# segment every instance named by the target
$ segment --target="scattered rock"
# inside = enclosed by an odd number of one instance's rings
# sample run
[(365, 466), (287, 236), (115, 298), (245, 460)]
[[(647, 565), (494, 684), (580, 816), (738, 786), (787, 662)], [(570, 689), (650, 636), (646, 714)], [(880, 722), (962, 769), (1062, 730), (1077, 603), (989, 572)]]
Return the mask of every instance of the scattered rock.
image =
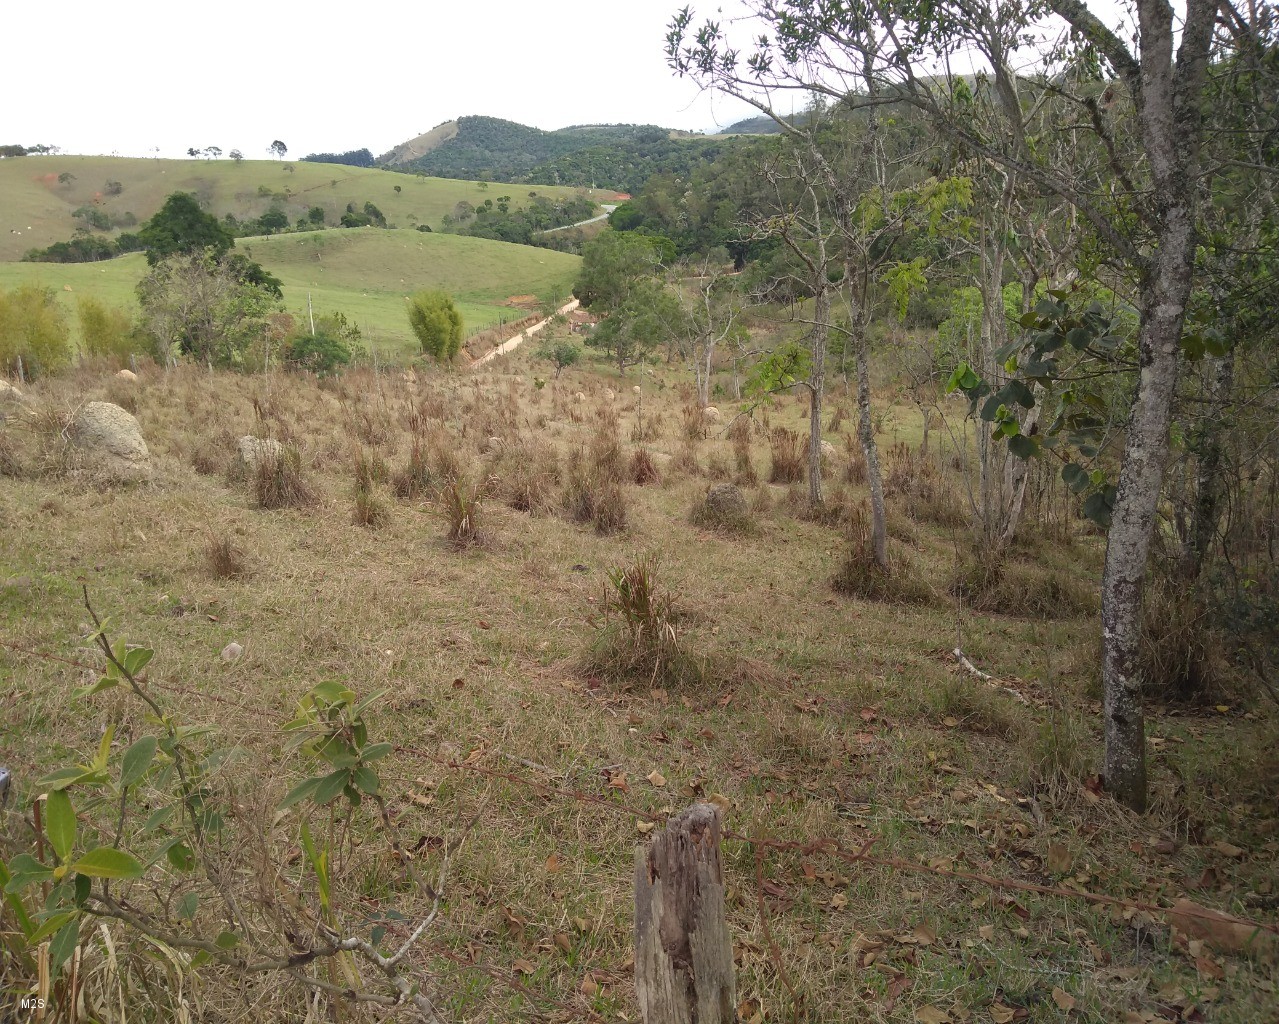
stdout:
[(237, 467), (242, 471), (250, 474), (256, 472), (259, 463), (265, 458), (279, 458), (283, 450), (281, 443), (273, 439), (245, 435), (237, 441)]
[(642, 395), (642, 388), (637, 385), (632, 388), (633, 393), (637, 395)]
[(130, 382), (136, 382), (138, 379), (137, 375), (132, 371), (128, 369), (121, 369), (114, 375), (118, 378)]
[(713, 406), (707, 406), (702, 411), (704, 419), (708, 421), (717, 423), (721, 421), (721, 415), (718, 409)]
[(0, 380), (0, 403), (17, 402), (21, 402), (23, 398), (23, 394), (20, 389), (4, 380)]
[(240, 658), (243, 652), (243, 646), (236, 642), (230, 642), (222, 650), (220, 654), (221, 660), (225, 663), (231, 663)]
[(134, 482), (151, 479), (152, 471), (149, 451), (136, 418), (118, 405), (105, 402), (89, 402), (78, 410), (72, 425), (71, 440), (82, 461), (84, 470), (91, 475), (114, 482)]
[(585, 394), (581, 392), (575, 393), (575, 398), (576, 402), (580, 404), (585, 402), (586, 398)]
[(734, 531), (748, 530), (751, 523), (747, 501), (739, 488), (731, 483), (711, 485), (703, 501), (694, 509), (692, 517), (695, 524), (711, 529)]
[(606, 400), (611, 402), (615, 400), (616, 396), (614, 391), (611, 389), (605, 389), (605, 396)]
[(484, 449), (488, 452), (492, 452), (496, 453), (502, 451), (505, 446), (505, 442), (499, 437), (494, 436), (488, 438)]
[(837, 450), (833, 444), (825, 439), (820, 442), (820, 450), (823, 457), (833, 459), (837, 454)]

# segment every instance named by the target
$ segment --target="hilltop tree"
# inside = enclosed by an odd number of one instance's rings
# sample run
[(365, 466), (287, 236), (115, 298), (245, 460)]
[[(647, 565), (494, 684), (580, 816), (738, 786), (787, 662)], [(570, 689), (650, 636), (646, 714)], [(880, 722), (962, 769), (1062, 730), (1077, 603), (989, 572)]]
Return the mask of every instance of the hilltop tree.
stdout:
[(423, 352), (440, 362), (450, 362), (459, 352), (463, 335), (463, 320), (452, 299), (447, 293), (439, 290), (426, 290), (415, 294), (410, 303), (408, 313), (410, 325), (421, 345)]
[(222, 148), (215, 146), (208, 146), (204, 151), (205, 155), (214, 159), (218, 159), (222, 154)]
[(148, 263), (153, 266), (169, 255), (211, 248), (219, 258), (235, 244), (232, 235), (214, 216), (200, 209), (199, 202), (193, 194), (177, 191), (169, 196), (161, 208), (138, 232), (138, 236), (146, 250)]
[(288, 148), (284, 142), (277, 139), (272, 142), (267, 150), (281, 160), (287, 155)]
[(244, 157), (243, 153), (238, 149), (232, 149), (229, 154), (229, 157), (238, 165), (243, 161)]

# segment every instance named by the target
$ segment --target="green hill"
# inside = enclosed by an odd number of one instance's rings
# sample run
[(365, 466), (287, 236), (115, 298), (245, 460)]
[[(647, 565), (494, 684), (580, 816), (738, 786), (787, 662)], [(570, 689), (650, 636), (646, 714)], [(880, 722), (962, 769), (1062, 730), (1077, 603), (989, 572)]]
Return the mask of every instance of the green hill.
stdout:
[[(470, 181), (389, 174), (381, 170), (308, 162), (205, 160), (161, 160), (76, 156), (32, 156), (0, 160), (0, 261), (19, 260), (26, 251), (70, 239), (81, 222), (73, 213), (86, 207), (105, 215), (116, 225), (109, 234), (147, 220), (173, 191), (189, 191), (199, 196), (205, 208), (220, 218), (231, 212), (239, 220), (253, 219), (277, 203), (294, 223), (314, 205), (324, 209), (327, 223), (336, 224), (349, 202), (360, 208), (369, 200), (382, 210), (390, 224), (407, 229), (421, 223), (436, 227), (459, 201), (482, 202), (488, 186)], [(574, 189), (539, 188), (547, 196), (572, 195)], [(528, 201), (527, 191), (512, 196), (517, 208)]]
[[(404, 356), (417, 350), (404, 310), (406, 296), (426, 286), (444, 289), (455, 297), (463, 314), (468, 334), (526, 314), (503, 303), (518, 295), (560, 300), (569, 294), (581, 258), (569, 254), (477, 238), (404, 230), (342, 229), (241, 239), (236, 246), (282, 279), (286, 309), (298, 314), (306, 309), (308, 292), (316, 312), (343, 311), (386, 356)], [(55, 289), (77, 334), (75, 299), (83, 293), (131, 310), (136, 309), (135, 285), (148, 269), (141, 253), (87, 264), (0, 263), (0, 289), (32, 281)]]
[(595, 187), (632, 191), (657, 170), (668, 170), (669, 162), (688, 164), (709, 144), (705, 138), (652, 125), (582, 125), (547, 131), (492, 117), (468, 116), (436, 126), (431, 131), (399, 145), (379, 159), (382, 164), (398, 169), (447, 177), (492, 179), (496, 181)]

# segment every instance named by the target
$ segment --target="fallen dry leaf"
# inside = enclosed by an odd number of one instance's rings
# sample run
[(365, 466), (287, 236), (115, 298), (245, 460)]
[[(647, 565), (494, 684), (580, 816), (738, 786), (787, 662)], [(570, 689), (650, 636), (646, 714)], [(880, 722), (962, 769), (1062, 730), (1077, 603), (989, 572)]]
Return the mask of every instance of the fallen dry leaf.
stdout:
[(1047, 855), (1045, 861), (1047, 869), (1054, 874), (1061, 875), (1069, 873), (1073, 867), (1073, 857), (1067, 847), (1060, 843), (1052, 843), (1048, 848)]
[(1076, 1007), (1076, 998), (1058, 987), (1053, 987), (1051, 993), (1052, 999), (1059, 1009), (1066, 1013), (1070, 1013)]
[(589, 997), (596, 995), (599, 991), (600, 986), (595, 981), (589, 971), (583, 978), (580, 987), (581, 993)]
[(1014, 1020), (1015, 1014), (1015, 1009), (1000, 1003), (994, 1003), (990, 1008), (990, 1015), (994, 1024), (1009, 1024)]
[(1200, 939), (1219, 951), (1234, 953), (1242, 952), (1265, 958), (1279, 956), (1279, 935), (1262, 929), (1245, 920), (1204, 907), (1187, 899), (1177, 899), (1167, 914), (1170, 923), (1189, 938)]
[(1225, 856), (1231, 858), (1241, 858), (1246, 852), (1244, 849), (1225, 841), (1217, 841), (1212, 844), (1213, 849)]
[(545, 868), (548, 873), (558, 873), (562, 868), (562, 859), (556, 854), (552, 853), (546, 860), (545, 864)]
[(517, 959), (512, 966), (515, 973), (525, 975), (532, 975), (537, 969), (537, 965), (531, 961), (526, 959)]
[(656, 788), (664, 788), (668, 782), (656, 769), (645, 778)]
[(912, 934), (916, 942), (920, 945), (930, 945), (935, 942), (937, 938), (937, 934), (935, 930), (926, 924), (920, 924), (913, 930)]
[(636, 829), (641, 834), (647, 834), (654, 830), (655, 826), (655, 823), (651, 822), (636, 820)]
[(915, 1009), (914, 1015), (919, 1024), (953, 1024), (951, 1016), (946, 1012), (933, 1005), (925, 1005)]
[(570, 953), (572, 949), (572, 945), (570, 937), (564, 932), (556, 932), (553, 936), (553, 942), (563, 953)]

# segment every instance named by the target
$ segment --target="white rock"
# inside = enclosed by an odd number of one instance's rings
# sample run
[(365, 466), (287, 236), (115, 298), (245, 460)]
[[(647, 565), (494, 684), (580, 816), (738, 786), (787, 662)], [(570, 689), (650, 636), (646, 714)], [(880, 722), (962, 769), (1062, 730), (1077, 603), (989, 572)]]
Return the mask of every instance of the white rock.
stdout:
[(150, 455), (136, 418), (119, 406), (104, 402), (88, 402), (78, 412), (72, 425), (71, 440), (83, 459), (83, 466), (90, 474), (118, 482), (149, 480), (152, 474)]
[(837, 450), (833, 444), (825, 439), (820, 442), (820, 450), (823, 457), (829, 458), (833, 458), (837, 455)]
[(118, 378), (130, 382), (136, 382), (138, 379), (137, 375), (132, 371), (128, 369), (121, 369), (114, 375)]
[(575, 395), (576, 402), (580, 404), (585, 402), (586, 398), (585, 394), (581, 392), (577, 392)]
[(637, 385), (632, 388), (633, 393), (637, 395), (642, 395), (642, 388)]
[(237, 443), (237, 449), (239, 468), (251, 472), (255, 472), (259, 463), (263, 458), (270, 457), (278, 458), (282, 451), (282, 445), (277, 440), (266, 438), (260, 438), (246, 435), (240, 438)]
[(236, 642), (230, 642), (222, 650), (220, 654), (221, 660), (225, 663), (230, 663), (240, 658), (243, 652), (243, 646)]
[(713, 406), (707, 406), (702, 410), (703, 416), (705, 419), (711, 422), (719, 422), (721, 419), (721, 415), (718, 409)]
[(605, 394), (605, 399), (611, 402), (615, 400), (616, 396), (613, 390), (609, 389), (606, 389)]

